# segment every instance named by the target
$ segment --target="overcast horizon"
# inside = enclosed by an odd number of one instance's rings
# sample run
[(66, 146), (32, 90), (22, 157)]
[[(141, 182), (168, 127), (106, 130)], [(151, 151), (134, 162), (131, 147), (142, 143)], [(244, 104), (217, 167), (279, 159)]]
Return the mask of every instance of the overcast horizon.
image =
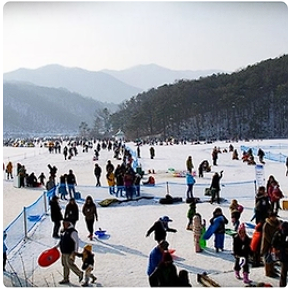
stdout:
[(202, 70), (215, 69), (233, 72), (269, 58), (276, 58), (288, 53), (288, 9), (285, 3), (279, 2), (157, 2), (136, 1), (127, 2), (96, 2), (7, 2), (3, 8), (3, 74), (21, 68), (35, 69), (52, 64), (57, 64), (67, 67), (76, 67), (91, 71), (112, 70), (124, 70), (139, 65), (155, 64), (173, 70)]

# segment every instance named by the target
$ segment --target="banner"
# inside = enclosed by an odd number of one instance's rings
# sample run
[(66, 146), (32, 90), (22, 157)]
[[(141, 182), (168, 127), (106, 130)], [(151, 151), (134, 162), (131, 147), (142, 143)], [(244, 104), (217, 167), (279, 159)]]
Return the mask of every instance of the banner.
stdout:
[(260, 186), (265, 186), (264, 168), (264, 166), (260, 164), (257, 164), (255, 167), (255, 169), (256, 183), (258, 189)]

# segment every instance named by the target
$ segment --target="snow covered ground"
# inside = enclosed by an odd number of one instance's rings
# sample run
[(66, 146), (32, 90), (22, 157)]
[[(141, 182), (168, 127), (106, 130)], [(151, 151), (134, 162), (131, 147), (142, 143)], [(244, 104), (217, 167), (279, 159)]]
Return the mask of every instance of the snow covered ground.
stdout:
[[(179, 270), (184, 269), (188, 270), (192, 286), (202, 286), (196, 282), (196, 275), (205, 271), (223, 287), (244, 287), (243, 282), (235, 279), (233, 273), (234, 259), (232, 255), (232, 237), (225, 235), (225, 252), (215, 253), (212, 238), (208, 240), (206, 249), (201, 253), (195, 254), (194, 249), (192, 232), (186, 230), (187, 220), (186, 216), (189, 206), (184, 202), (171, 205), (160, 205), (158, 199), (165, 196), (168, 182), (169, 193), (174, 197), (181, 197), (185, 200), (186, 185), (185, 178), (174, 178), (167, 170), (171, 168), (182, 171), (186, 169), (185, 163), (188, 156), (192, 156), (195, 169), (206, 158), (212, 165), (211, 152), (214, 146), (228, 149), (229, 143), (217, 142), (212, 144), (154, 145), (156, 156), (152, 161), (149, 156), (149, 145), (142, 145), (140, 162), (145, 172), (155, 169), (156, 187), (141, 187), (141, 196), (151, 196), (155, 198), (116, 204), (104, 208), (98, 205), (99, 220), (95, 225), (95, 229), (102, 228), (110, 235), (110, 239), (89, 241), (87, 237), (88, 233), (81, 212), (80, 220), (76, 225), (80, 239), (80, 251), (86, 243), (92, 243), (95, 256), (94, 274), (98, 277), (95, 287), (148, 287), (148, 281), (146, 273), (149, 253), (156, 244), (153, 238), (153, 234), (149, 237), (145, 237), (147, 229), (161, 216), (168, 215), (173, 221), (170, 226), (177, 229), (177, 233), (168, 233), (167, 239), (171, 248), (176, 249), (174, 262)], [(5, 164), (10, 160), (16, 169), (17, 161), (24, 165), (29, 173), (34, 172), (37, 177), (43, 171), (47, 178), (49, 174), (48, 164), (55, 165), (58, 169), (56, 178), (72, 169), (77, 177), (78, 189), (83, 198), (90, 194), (96, 202), (110, 197), (104, 171), (108, 158), (115, 166), (121, 162), (113, 158), (113, 151), (101, 150), (98, 163), (103, 169), (101, 181), (102, 187), (95, 187), (93, 149), (84, 154), (79, 147), (79, 155), (66, 162), (61, 154), (49, 154), (48, 148), (19, 148), (3, 147), (3, 160)], [(197, 210), (208, 223), (217, 204), (210, 204), (208, 196), (204, 196), (204, 189), (209, 186), (214, 172), (224, 170), (224, 176), (221, 182), (222, 186), (221, 195), (227, 201), (219, 205), (230, 221), (229, 203), (234, 197), (245, 207), (240, 221), (249, 222), (253, 215), (255, 188), (254, 183), (256, 167), (247, 165), (240, 160), (232, 160), (231, 153), (223, 153), (218, 156), (218, 166), (212, 166), (212, 172), (205, 174), (204, 178), (197, 178), (193, 196), (201, 198), (202, 203), (197, 204)], [(21, 280), (29, 280), (32, 284), (42, 287), (61, 287), (58, 283), (62, 278), (62, 268), (60, 260), (47, 268), (38, 267), (37, 260), (39, 253), (54, 246), (58, 241), (51, 237), (53, 224), (48, 216), (43, 218), (27, 241), (8, 255), (9, 263), (6, 270), (10, 273), (14, 271)], [(14, 188), (12, 181), (5, 180), (3, 174), (3, 228), (5, 229), (24, 207), (30, 205), (43, 193), (43, 189)], [(287, 200), (288, 194), (288, 180), (285, 174), (285, 164), (280, 162), (265, 160), (264, 172), (265, 182), (269, 175), (275, 175)], [(269, 147), (272, 152), (287, 154), (288, 140), (265, 140), (261, 141), (232, 143), (241, 156), (240, 146)], [(256, 282), (268, 282), (277, 287), (279, 280), (264, 276), (264, 267), (251, 269), (250, 278)], [(79, 286), (78, 277), (71, 272), (71, 286)], [(288, 211), (283, 210), (279, 213), (281, 220), (288, 220)], [(11, 286), (10, 279), (5, 276), (4, 281), (6, 286)], [(64, 212), (66, 201), (60, 201)], [(133, 143), (128, 143), (129, 148), (136, 149)], [(80, 211), (83, 203), (81, 200), (78, 204)], [(76, 262), (80, 267), (81, 261), (78, 257)], [(252, 235), (252, 230), (248, 229), (248, 234)], [(233, 228), (229, 221), (228, 228)], [(22, 287), (26, 282), (22, 281)]]

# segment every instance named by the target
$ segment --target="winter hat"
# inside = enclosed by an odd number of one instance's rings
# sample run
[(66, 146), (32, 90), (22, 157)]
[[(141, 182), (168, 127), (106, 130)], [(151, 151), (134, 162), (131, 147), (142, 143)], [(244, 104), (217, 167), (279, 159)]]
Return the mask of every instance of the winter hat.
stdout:
[(172, 221), (168, 216), (164, 216), (160, 219), (164, 222), (172, 222)]
[(247, 232), (246, 231), (244, 222), (243, 224), (242, 222), (239, 226), (238, 231), (238, 233), (241, 231)]
[(83, 249), (88, 251), (91, 252), (92, 250), (92, 245), (88, 244), (86, 244)]

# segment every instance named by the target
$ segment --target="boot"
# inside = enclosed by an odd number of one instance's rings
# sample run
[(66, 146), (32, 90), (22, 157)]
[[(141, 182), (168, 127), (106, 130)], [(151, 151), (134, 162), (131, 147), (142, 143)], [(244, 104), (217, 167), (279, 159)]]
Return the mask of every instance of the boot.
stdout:
[(93, 275), (91, 275), (92, 280), (91, 283), (94, 283), (97, 279), (98, 278)]
[(239, 273), (240, 272), (235, 270), (235, 276), (237, 279), (241, 279), (241, 277)]
[(243, 282), (246, 284), (248, 284), (252, 282), (251, 280), (249, 280), (248, 276), (249, 278), (249, 273), (245, 272), (243, 274)]

